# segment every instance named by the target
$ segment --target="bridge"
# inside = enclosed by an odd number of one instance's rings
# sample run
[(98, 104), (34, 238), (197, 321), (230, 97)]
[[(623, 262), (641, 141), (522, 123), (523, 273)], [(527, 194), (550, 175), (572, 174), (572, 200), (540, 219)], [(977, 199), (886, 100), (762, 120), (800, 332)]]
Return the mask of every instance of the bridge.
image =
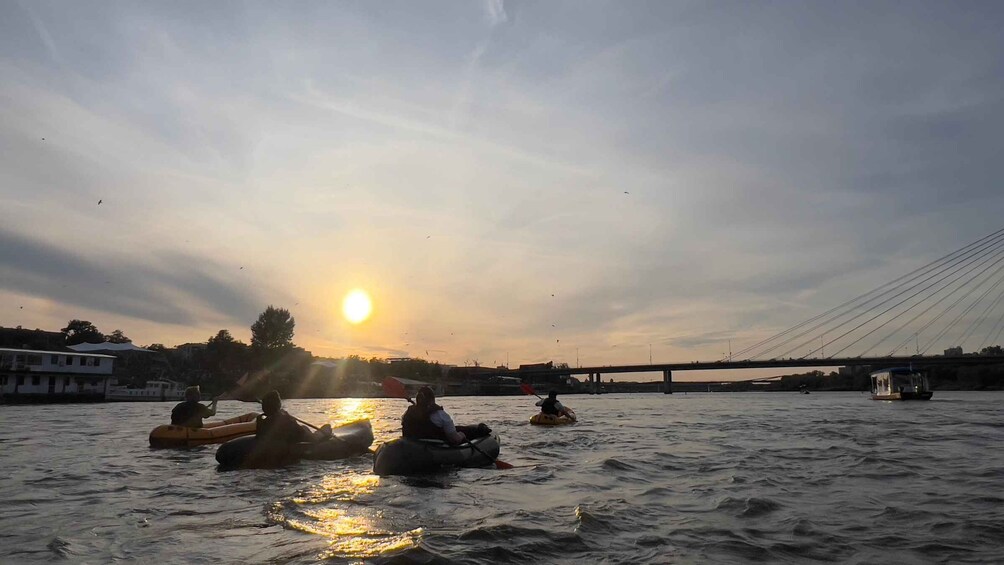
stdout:
[(529, 378), (558, 374), (567, 375), (583, 375), (587, 377), (592, 392), (597, 392), (602, 374), (613, 374), (661, 372), (663, 376), (663, 393), (672, 394), (672, 381), (673, 371), (687, 371), (802, 367), (869, 366), (880, 368), (898, 367), (965, 366), (1004, 364), (1004, 356), (967, 355), (965, 356), (903, 356), (795, 359), (723, 361), (702, 362), (600, 366), (553, 369), (523, 370), (510, 370), (505, 376)]
[[(561, 374), (586, 375), (593, 391), (598, 390), (601, 374), (663, 372), (664, 393), (672, 392), (672, 371), (751, 369), (794, 367), (871, 366), (882, 368), (898, 366), (981, 365), (1004, 363), (1004, 353), (998, 341), (1004, 329), (1004, 228), (990, 234), (848, 301), (716, 361), (562, 368)], [(528, 371), (506, 371), (507, 376), (531, 377), (546, 374), (555, 374), (555, 370), (540, 369)], [(914, 356), (896, 355), (905, 350), (913, 350)], [(892, 346), (884, 356), (872, 353)], [(963, 355), (964, 346), (978, 354)], [(801, 357), (792, 357), (794, 352), (807, 352)]]

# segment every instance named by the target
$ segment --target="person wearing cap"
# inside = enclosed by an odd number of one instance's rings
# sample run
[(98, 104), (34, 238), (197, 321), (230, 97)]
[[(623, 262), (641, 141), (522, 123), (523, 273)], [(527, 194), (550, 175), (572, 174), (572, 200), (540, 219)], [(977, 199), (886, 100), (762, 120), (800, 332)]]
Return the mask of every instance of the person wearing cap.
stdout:
[(473, 439), (489, 435), (492, 431), (483, 423), (476, 426), (456, 426), (448, 413), (440, 406), (435, 403), (435, 395), (432, 389), (426, 385), (419, 389), (415, 399), (415, 403), (408, 408), (402, 418), (402, 436), (411, 439), (434, 439), (444, 441), (452, 445), (458, 445)]
[(576, 415), (569, 409), (563, 406), (557, 399), (557, 391), (551, 390), (548, 394), (548, 398), (539, 400), (535, 405), (541, 407), (541, 413), (557, 417), (564, 415), (574, 420)]
[(262, 413), (256, 420), (256, 438), (264, 442), (280, 444), (289, 444), (318, 441), (331, 435), (330, 425), (325, 425), (315, 434), (305, 427), (300, 425), (298, 421), (286, 411), (282, 409), (282, 401), (278, 391), (272, 390), (261, 399)]
[(185, 401), (178, 404), (173, 408), (171, 416), (171, 424), (191, 428), (203, 428), (203, 418), (213, 417), (216, 413), (217, 400), (213, 399), (209, 407), (200, 403), (201, 397), (201, 392), (199, 386), (190, 386), (185, 391)]

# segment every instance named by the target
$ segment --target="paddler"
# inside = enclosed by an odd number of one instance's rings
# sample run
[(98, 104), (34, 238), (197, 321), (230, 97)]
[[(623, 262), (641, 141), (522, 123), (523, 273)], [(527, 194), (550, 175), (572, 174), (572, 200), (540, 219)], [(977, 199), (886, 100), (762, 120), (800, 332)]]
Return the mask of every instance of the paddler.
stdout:
[(266, 394), (261, 400), (263, 414), (258, 416), (256, 423), (256, 437), (260, 441), (279, 444), (290, 444), (323, 440), (332, 435), (330, 425), (325, 425), (315, 433), (298, 423), (296, 419), (282, 408), (282, 401), (278, 391), (273, 390)]
[(199, 386), (191, 386), (185, 389), (185, 401), (178, 404), (173, 408), (171, 416), (171, 424), (191, 428), (203, 428), (203, 418), (213, 417), (216, 413), (217, 400), (213, 399), (209, 406), (204, 405), (200, 403), (201, 397), (201, 392)]
[(542, 409), (540, 413), (557, 417), (564, 415), (573, 420), (576, 418), (574, 413), (569, 409), (563, 406), (557, 399), (557, 392), (553, 390), (548, 392), (548, 397), (545, 399), (541, 399), (534, 404)]
[(452, 445), (458, 445), (473, 439), (488, 436), (492, 430), (486, 425), (482, 423), (475, 426), (456, 426), (448, 413), (440, 406), (435, 403), (436, 398), (432, 388), (423, 385), (418, 391), (415, 398), (415, 403), (408, 408), (402, 418), (402, 434), (405, 438), (414, 439), (433, 439), (445, 441)]

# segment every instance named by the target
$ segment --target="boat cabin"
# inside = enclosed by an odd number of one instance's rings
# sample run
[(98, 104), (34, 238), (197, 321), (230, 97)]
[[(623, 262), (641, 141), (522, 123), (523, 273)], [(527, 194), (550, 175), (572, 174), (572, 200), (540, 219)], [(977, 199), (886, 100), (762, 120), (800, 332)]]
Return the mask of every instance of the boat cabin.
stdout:
[(873, 372), (870, 376), (871, 380), (872, 398), (876, 400), (929, 400), (934, 393), (930, 390), (926, 375), (909, 368), (892, 368)]

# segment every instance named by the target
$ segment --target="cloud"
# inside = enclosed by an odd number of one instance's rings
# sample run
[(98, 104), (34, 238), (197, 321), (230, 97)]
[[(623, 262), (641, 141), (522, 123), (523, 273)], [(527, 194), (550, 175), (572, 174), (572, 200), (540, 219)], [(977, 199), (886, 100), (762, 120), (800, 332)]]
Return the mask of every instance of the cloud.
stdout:
[[(1004, 165), (995, 153), (1004, 124), (1003, 8), (988, 4), (961, 11), (949, 5), (770, 6), (692, 2), (637, 5), (487, 2), (483, 4), (397, 4), (218, 5), (130, 4), (0, 6), (0, 204), (5, 210), (0, 286), (28, 296), (182, 326), (210, 318), (247, 321), (263, 304), (291, 297), (312, 307), (297, 317), (304, 346), (341, 347), (309, 336), (330, 334), (332, 298), (349, 286), (369, 285), (387, 298), (387, 326), (364, 337), (339, 329), (337, 340), (404, 355), (389, 327), (423, 326), (437, 350), (478, 358), (567, 355), (572, 342), (600, 349), (612, 363), (630, 343), (655, 344), (684, 359), (719, 356), (722, 338), (753, 342), (841, 302), (999, 227)], [(229, 270), (238, 263), (255, 273), (235, 283)]]
[(264, 302), (232, 279), (228, 280), (222, 274), (224, 266), (205, 258), (176, 253), (139, 259), (130, 257), (118, 249), (93, 249), (83, 243), (72, 249), (0, 230), (0, 288), (28, 295), (43, 296), (68, 306), (69, 316), (75, 306), (163, 324), (192, 325), (206, 321), (245, 321), (252, 318)]

